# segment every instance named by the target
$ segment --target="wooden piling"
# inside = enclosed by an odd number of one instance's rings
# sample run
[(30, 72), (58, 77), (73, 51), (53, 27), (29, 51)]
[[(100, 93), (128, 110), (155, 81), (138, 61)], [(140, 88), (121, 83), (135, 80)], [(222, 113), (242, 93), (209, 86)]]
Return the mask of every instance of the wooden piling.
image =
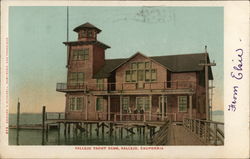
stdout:
[(102, 136), (104, 136), (104, 123), (102, 123)]
[(90, 129), (89, 127), (90, 134), (90, 138), (92, 135), (92, 124), (90, 122)]
[(96, 126), (96, 135), (99, 136), (99, 123), (97, 123)]
[(70, 135), (71, 123), (66, 124), (68, 125), (68, 135), (70, 138)]
[(109, 131), (109, 135), (112, 136), (113, 128), (113, 123), (110, 123)]
[(64, 124), (64, 136), (66, 136), (66, 126), (67, 126), (65, 122)]
[(49, 124), (46, 124), (46, 141), (48, 141), (48, 134), (49, 128)]
[(18, 146), (19, 144), (19, 127), (20, 113), (20, 103), (18, 98), (17, 111), (17, 120), (16, 125), (17, 127), (16, 132), (17, 130), (16, 142)]
[(47, 107), (43, 106), (42, 111), (42, 145), (46, 144), (45, 143), (45, 137), (44, 135), (45, 131), (45, 118), (46, 108)]
[(60, 123), (58, 123), (58, 145), (60, 145)]
[(79, 123), (74, 123), (73, 126), (74, 136), (77, 137), (77, 124)]
[(123, 137), (123, 128), (122, 127), (120, 128), (121, 134), (121, 140)]

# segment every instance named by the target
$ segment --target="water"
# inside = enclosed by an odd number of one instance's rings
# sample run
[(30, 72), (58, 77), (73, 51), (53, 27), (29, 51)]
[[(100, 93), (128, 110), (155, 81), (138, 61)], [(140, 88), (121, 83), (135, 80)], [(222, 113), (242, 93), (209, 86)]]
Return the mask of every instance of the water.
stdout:
[[(123, 128), (123, 138), (119, 134), (119, 130), (117, 130), (117, 134), (114, 138), (114, 135), (110, 137), (111, 136), (107, 133), (109, 129), (105, 128), (105, 133), (102, 137), (101, 130), (100, 128), (99, 133), (98, 137), (95, 130), (97, 125), (93, 125), (92, 130), (92, 135), (86, 135), (86, 133), (78, 133), (76, 136), (72, 129), (69, 136), (64, 137), (63, 126), (61, 123), (61, 131), (59, 136), (56, 129), (49, 131), (48, 136), (48, 140), (44, 143), (47, 145), (148, 145), (150, 138), (148, 134), (145, 138), (143, 134), (139, 135), (134, 127), (135, 135), (132, 135)], [(42, 130), (24, 129), (20, 129), (19, 134), (19, 145), (42, 145)], [(20, 114), (20, 125), (37, 125), (42, 123), (42, 114)], [(17, 145), (16, 138), (16, 129), (9, 129), (9, 145)], [(16, 114), (9, 114), (9, 121), (10, 125), (16, 125)], [(213, 115), (213, 121), (224, 122), (224, 115)], [(220, 129), (224, 130), (224, 126)]]
[[(116, 128), (116, 135), (109, 136), (108, 130), (105, 126), (104, 131), (105, 132), (102, 136), (101, 128), (99, 128), (99, 136), (97, 136), (96, 130), (96, 124), (93, 124), (92, 129), (92, 133), (84, 133), (78, 132), (77, 135), (73, 132), (72, 125), (71, 128), (70, 135), (64, 136), (64, 127), (62, 123), (59, 135), (57, 129), (51, 129), (48, 134), (48, 140), (44, 140), (46, 145), (147, 145), (150, 140), (149, 134), (145, 137), (141, 132), (141, 136), (138, 132), (137, 134), (137, 130), (135, 127), (134, 130), (135, 134), (133, 135), (124, 129), (123, 130), (123, 135), (122, 138), (119, 132), (120, 130)], [(42, 130), (26, 129), (19, 129), (19, 145), (42, 145)], [(41, 114), (20, 114), (20, 125), (35, 125), (42, 123), (41, 117), (42, 118)], [(16, 129), (9, 128), (9, 145), (17, 145), (16, 137), (16, 133), (17, 133)], [(16, 125), (16, 114), (10, 114), (9, 119), (11, 125)], [(113, 135), (115, 132), (113, 130)]]
[[(48, 140), (44, 143), (47, 145), (147, 145), (147, 141), (149, 141), (149, 139), (145, 139), (143, 135), (138, 135), (137, 133), (134, 135), (127, 134), (123, 129), (123, 135), (122, 139), (120, 135), (116, 135), (116, 137), (114, 137), (114, 135), (110, 137), (111, 136), (107, 133), (103, 134), (102, 136), (100, 129), (99, 132), (99, 136), (97, 136), (93, 128), (92, 134), (90, 137), (90, 134), (86, 135), (86, 133), (79, 133), (76, 135), (71, 131), (70, 136), (64, 136), (63, 131), (63, 129), (61, 129), (60, 135), (59, 135), (57, 130), (50, 130), (48, 134)], [(42, 130), (29, 130), (21, 129), (19, 132), (19, 144), (22, 145), (41, 145), (42, 143)], [(15, 145), (17, 144), (16, 139), (16, 129), (10, 129), (9, 136), (9, 145)], [(107, 129), (104, 131), (107, 132)]]
[(223, 114), (221, 115), (213, 115), (212, 117), (212, 121), (215, 121), (224, 123), (224, 115)]

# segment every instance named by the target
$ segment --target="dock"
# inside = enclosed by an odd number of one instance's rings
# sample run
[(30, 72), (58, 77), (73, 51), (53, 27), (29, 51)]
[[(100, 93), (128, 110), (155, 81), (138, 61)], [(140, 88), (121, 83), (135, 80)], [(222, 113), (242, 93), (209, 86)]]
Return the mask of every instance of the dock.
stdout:
[[(166, 118), (163, 120), (155, 120), (153, 121), (145, 120), (142, 118), (138, 118), (141, 120), (131, 120), (132, 118), (128, 120), (81, 120), (65, 119), (65, 116), (60, 113), (56, 115), (56, 118), (48, 118), (52, 112), (46, 112), (46, 108), (43, 106), (42, 124), (30, 125), (10, 125), (10, 128), (16, 128), (18, 132), (20, 128), (21, 129), (38, 129), (42, 130), (42, 145), (45, 145), (49, 138), (49, 130), (57, 131), (58, 137), (58, 141), (62, 135), (66, 138), (81, 136), (86, 138), (90, 137), (94, 134), (99, 138), (104, 139), (104, 136), (109, 137), (122, 139), (122, 138), (135, 135), (145, 139), (145, 145), (160, 145), (164, 146), (171, 145), (171, 146), (176, 145), (224, 145), (224, 123), (217, 122), (213, 121), (203, 120), (192, 118), (184, 118), (181, 122), (172, 121), (171, 118)], [(115, 141), (113, 144), (115, 145)]]
[(172, 125), (172, 128), (170, 133), (171, 133), (170, 135), (171, 137), (168, 145), (204, 145), (204, 143), (202, 142), (189, 131), (186, 129), (185, 129), (183, 125)]

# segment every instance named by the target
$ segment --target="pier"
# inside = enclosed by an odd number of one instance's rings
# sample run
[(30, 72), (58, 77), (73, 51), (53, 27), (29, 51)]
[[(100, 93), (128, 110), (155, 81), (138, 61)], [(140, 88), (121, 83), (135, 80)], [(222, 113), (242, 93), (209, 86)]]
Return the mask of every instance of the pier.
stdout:
[[(224, 134), (223, 129), (224, 123), (203, 120), (184, 118), (183, 122), (175, 122), (170, 119), (172, 118), (165, 118), (164, 120), (156, 121), (147, 121), (140, 118), (142, 120), (128, 120), (120, 121), (115, 120), (116, 118), (112, 120), (99, 120), (79, 120), (65, 119), (63, 113), (58, 113), (54, 112), (52, 113), (43, 111), (44, 115), (43, 116), (44, 125), (42, 126), (43, 132), (43, 140), (42, 144), (46, 146), (46, 142), (48, 139), (48, 132), (52, 129), (57, 129), (59, 138), (62, 133), (66, 137), (71, 136), (69, 135), (75, 136), (79, 135), (85, 137), (90, 137), (95, 133), (96, 136), (100, 136), (103, 139), (105, 135), (115, 138), (123, 138), (130, 135), (132, 136), (136, 134), (146, 139), (147, 143), (144, 145), (224, 145)], [(54, 116), (58, 118), (48, 118), (52, 114), (58, 114)]]

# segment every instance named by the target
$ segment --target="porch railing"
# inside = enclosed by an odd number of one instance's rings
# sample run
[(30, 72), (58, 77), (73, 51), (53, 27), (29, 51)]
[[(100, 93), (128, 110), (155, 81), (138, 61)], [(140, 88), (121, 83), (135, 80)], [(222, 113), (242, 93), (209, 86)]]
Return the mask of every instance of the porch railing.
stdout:
[(135, 90), (140, 89), (149, 90), (153, 90), (172, 89), (191, 88), (195, 89), (196, 87), (196, 82), (194, 81), (188, 81), (181, 80), (177, 81), (157, 82), (129, 82), (121, 83), (118, 82), (114, 83), (86, 83), (88, 82), (75, 84), (63, 83), (57, 83), (56, 89), (57, 91), (61, 91), (69, 89), (79, 89), (87, 91), (89, 90), (104, 91), (126, 90)]
[(223, 145), (224, 143), (224, 123), (219, 122), (202, 120), (196, 119), (184, 118), (183, 122), (183, 126), (188, 129), (188, 130), (194, 134), (202, 141), (206, 144), (213, 145)]
[(66, 117), (65, 119), (79, 120), (96, 121), (115, 121), (113, 122), (120, 121), (133, 121), (140, 122), (153, 121), (164, 121), (167, 119), (173, 121), (177, 120), (176, 119), (176, 117), (175, 113), (167, 113), (163, 116), (160, 114), (153, 114), (155, 113), (150, 114), (149, 112), (146, 112), (142, 114), (138, 113), (137, 114), (133, 113), (124, 113), (120, 114), (119, 112), (109, 112), (111, 113), (103, 112), (88, 112), (86, 115), (86, 112), (79, 112), (78, 115), (69, 113), (66, 113)]

